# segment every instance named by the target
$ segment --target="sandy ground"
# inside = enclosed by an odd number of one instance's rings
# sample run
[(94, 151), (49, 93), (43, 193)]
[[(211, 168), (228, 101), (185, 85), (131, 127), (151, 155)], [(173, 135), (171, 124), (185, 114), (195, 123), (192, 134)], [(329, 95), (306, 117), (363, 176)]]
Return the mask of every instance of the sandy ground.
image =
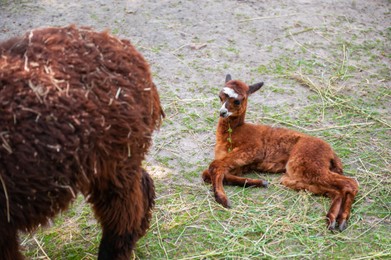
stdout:
[(61, 26), (71, 24), (91, 26), (99, 30), (109, 29), (117, 36), (130, 39), (148, 59), (156, 76), (155, 80), (164, 92), (168, 87), (180, 98), (189, 98), (188, 87), (196, 82), (206, 88), (221, 83), (225, 73), (230, 72), (235, 76), (250, 81), (260, 78), (268, 82), (272, 81), (265, 75), (254, 73), (253, 69), (265, 64), (282, 55), (293, 56), (299, 58), (306, 56), (300, 52), (300, 45), (312, 45), (316, 49), (315, 54), (326, 60), (332, 58), (333, 53), (329, 48), (338, 37), (349, 39), (351, 35), (361, 35), (360, 41), (377, 37), (379, 31), (385, 31), (390, 25), (390, 2), (382, 0), (366, 1), (362, 0), (330, 1), (317, 0), (277, 1), (147, 1), (110, 1), (98, 0), (60, 1), (52, 0), (30, 1), (10, 1), (0, 0), (0, 40), (19, 35), (32, 28), (47, 26)]

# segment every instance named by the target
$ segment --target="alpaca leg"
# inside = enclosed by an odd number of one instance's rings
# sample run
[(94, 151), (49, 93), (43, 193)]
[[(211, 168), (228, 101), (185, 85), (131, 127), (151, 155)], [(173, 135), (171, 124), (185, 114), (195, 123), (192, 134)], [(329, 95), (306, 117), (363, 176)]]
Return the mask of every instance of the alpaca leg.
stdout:
[(332, 200), (330, 208), (326, 216), (327, 218), (327, 227), (331, 230), (335, 229), (337, 215), (338, 215), (342, 205), (343, 197), (341, 193), (330, 185), (327, 185), (327, 182), (315, 183), (313, 179), (311, 184), (309, 184), (307, 179), (294, 179), (287, 173), (282, 177), (281, 182), (284, 185), (290, 188), (297, 190), (307, 190), (315, 194), (323, 195), (327, 194)]
[[(246, 178), (236, 176), (229, 173), (225, 173), (224, 175), (220, 175), (218, 179), (216, 177), (214, 182), (213, 189), (216, 201), (221, 204), (227, 208), (231, 208), (230, 203), (226, 195), (222, 185), (220, 186), (216, 183), (221, 183), (221, 179), (220, 178), (223, 177), (223, 184), (244, 187), (267, 187), (269, 183), (265, 181)], [(202, 175), (204, 182), (213, 184), (212, 181), (211, 177), (209, 173), (209, 169), (205, 169)]]
[[(236, 186), (245, 187), (268, 187), (268, 182), (263, 180), (247, 178), (236, 176), (239, 175), (241, 171), (242, 170), (238, 168), (237, 170), (241, 170), (239, 171), (235, 171), (232, 175), (232, 172), (228, 173), (227, 172), (224, 176), (223, 184)], [(210, 177), (209, 170), (207, 169), (203, 171), (202, 177), (205, 183), (211, 183), (211, 179)]]
[(347, 228), (347, 221), (349, 218), (352, 205), (355, 197), (358, 191), (358, 183), (354, 180), (347, 177), (345, 177), (346, 179), (346, 184), (347, 184), (345, 188), (346, 192), (345, 193), (345, 197), (338, 215), (337, 219), (339, 227), (339, 230), (342, 231)]
[(230, 173), (226, 173), (224, 176), (224, 184), (236, 186), (245, 187), (268, 187), (268, 182), (263, 180), (257, 179), (246, 178), (237, 176)]
[(339, 212), (337, 218), (338, 226), (340, 231), (342, 231), (346, 229), (347, 225), (347, 221), (349, 217), (352, 203), (353, 203), (354, 199), (354, 195), (347, 193), (349, 194), (346, 194)]
[(268, 186), (268, 182), (263, 180), (247, 178), (240, 176), (244, 173), (249, 171), (249, 169), (245, 167), (238, 167), (232, 170), (231, 170), (224, 175), (224, 182), (222, 182), (226, 185), (229, 185), (243, 187), (266, 187)]
[(103, 232), (102, 237), (99, 248), (98, 259), (99, 260), (122, 259), (120, 260), (130, 259), (131, 252), (134, 246), (136, 238), (133, 234), (129, 233), (130, 234), (120, 236), (112, 234), (113, 231), (108, 231), (103, 228)]
[(7, 230), (1, 234), (0, 237), (0, 245), (1, 259), (8, 260), (23, 260), (24, 258), (22, 254), (20, 253), (19, 248), (19, 244), (18, 240), (17, 231), (15, 230), (9, 231)]
[(352, 204), (356, 195), (358, 191), (358, 184), (352, 179), (339, 174), (339, 173), (330, 172), (327, 176), (328, 178), (327, 182), (329, 186), (328, 189), (334, 188), (334, 190), (340, 194), (341, 198), (341, 205), (339, 208), (338, 212), (331, 207), (329, 213), (336, 217), (337, 223), (338, 221), (339, 230), (342, 231), (347, 228), (347, 221), (350, 215)]
[(335, 194), (329, 195), (332, 199), (331, 205), (329, 210), (326, 216), (327, 220), (327, 225), (329, 230), (334, 230), (336, 226), (336, 221), (337, 215), (338, 215), (341, 208), (342, 203), (343, 199), (342, 195), (338, 193), (333, 193)]
[(215, 196), (215, 200), (226, 208), (231, 208), (231, 206), (230, 202), (227, 197), (223, 186), (224, 173), (220, 172), (212, 175), (213, 176), (212, 181), (213, 191)]
[[(228, 199), (225, 193), (223, 185), (225, 179), (235, 185), (236, 183), (242, 186), (245, 184), (245, 178), (239, 179), (239, 177), (235, 178), (230, 172), (235, 172), (239, 171), (244, 166), (249, 165), (253, 162), (253, 158), (248, 156), (249, 152), (244, 150), (240, 150), (238, 151), (233, 151), (220, 160), (214, 160), (210, 165), (208, 170), (212, 181), (213, 189), (216, 201), (224, 206), (224, 207), (229, 208), (230, 204)], [(267, 183), (262, 181), (262, 185), (265, 185)], [(255, 183), (260, 184), (259, 181)]]
[[(101, 224), (103, 232), (101, 242), (99, 248), (98, 260), (107, 259), (129, 259), (136, 242), (144, 233), (149, 224), (150, 210), (153, 204), (153, 183), (145, 181), (146, 176), (142, 171), (141, 175), (132, 172), (134, 177), (131, 181), (126, 179), (122, 180), (121, 186), (112, 184), (106, 189), (102, 190), (95, 190), (89, 200), (93, 205), (96, 217)], [(118, 171), (118, 176), (121, 174)]]

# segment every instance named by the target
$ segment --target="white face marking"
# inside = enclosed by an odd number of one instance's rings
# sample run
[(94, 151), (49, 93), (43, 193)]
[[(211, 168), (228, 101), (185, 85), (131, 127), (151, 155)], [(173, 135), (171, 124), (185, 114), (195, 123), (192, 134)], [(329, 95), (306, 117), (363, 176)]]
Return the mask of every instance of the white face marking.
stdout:
[(236, 98), (234, 99), (238, 98), (238, 95), (233, 89), (226, 87), (223, 88), (223, 93), (227, 94), (230, 98)]
[(219, 111), (221, 116), (223, 116), (225, 118), (230, 117), (228, 116), (232, 115), (232, 112), (229, 112), (227, 108), (225, 106), (227, 102), (225, 102), (220, 109), (220, 111)]

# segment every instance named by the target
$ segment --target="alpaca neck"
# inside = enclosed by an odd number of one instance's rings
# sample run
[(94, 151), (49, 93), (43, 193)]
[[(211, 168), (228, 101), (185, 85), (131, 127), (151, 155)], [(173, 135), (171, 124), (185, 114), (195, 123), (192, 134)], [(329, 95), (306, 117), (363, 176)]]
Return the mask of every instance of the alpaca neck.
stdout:
[(232, 129), (233, 132), (234, 130), (234, 129), (244, 124), (245, 118), (245, 112), (243, 115), (235, 117), (231, 117), (225, 118), (220, 117), (218, 127), (218, 132), (221, 132), (219, 133), (223, 134), (228, 132), (228, 129)]

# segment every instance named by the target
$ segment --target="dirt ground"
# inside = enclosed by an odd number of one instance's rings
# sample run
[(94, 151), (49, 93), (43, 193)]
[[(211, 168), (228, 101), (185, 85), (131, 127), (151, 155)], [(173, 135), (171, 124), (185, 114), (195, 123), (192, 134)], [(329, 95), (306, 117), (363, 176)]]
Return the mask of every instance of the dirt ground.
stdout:
[[(358, 45), (367, 40), (384, 40), (379, 34), (391, 26), (390, 2), (382, 0), (367, 1), (361, 0), (331, 1), (315, 0), (279, 1), (173, 1), (118, 1), (90, 0), (68, 1), (51, 0), (31, 1), (8, 1), (0, 0), (0, 40), (19, 35), (32, 28), (50, 26), (64, 26), (72, 23), (102, 30), (107, 29), (119, 37), (130, 39), (151, 64), (155, 82), (159, 88), (169, 122), (163, 126), (149, 160), (153, 163), (157, 154), (173, 168), (185, 169), (180, 161), (187, 161), (186, 170), (196, 170), (200, 164), (206, 166), (213, 153), (213, 131), (190, 131), (198, 125), (196, 118), (204, 112), (211, 116), (210, 120), (215, 122), (217, 107), (211, 106), (227, 72), (249, 83), (264, 81), (266, 97), (258, 95), (253, 97), (254, 103), (272, 108), (289, 107), (291, 116), (295, 116), (296, 110), (308, 104), (309, 90), (284, 79), (294, 61), (313, 60), (312, 76), (328, 79), (334, 71), (330, 67), (346, 60), (342, 42), (350, 42)], [(361, 53), (355, 54), (353, 47), (347, 59), (350, 65), (360, 69), (338, 84), (355, 96), (366, 96), (376, 84), (389, 85), (390, 54), (377, 55), (382, 59), (374, 61)], [(385, 79), (367, 80), (374, 74), (379, 74), (378, 62), (384, 66)], [(390, 114), (391, 102), (386, 100), (384, 106), (374, 108), (385, 114)], [(186, 126), (183, 121), (189, 115), (193, 115)], [(391, 50), (389, 41), (385, 49)], [(268, 74), (269, 67), (275, 68)], [(360, 85), (367, 79), (366, 86)]]
[[(290, 106), (293, 111), (307, 103), (308, 90), (281, 79), (278, 74), (266, 74), (259, 70), (276, 60), (287, 58), (303, 59), (309, 56), (316, 56), (326, 64), (313, 73), (326, 78), (330, 72), (327, 62), (343, 55), (340, 46), (336, 47), (341, 38), (348, 40), (355, 35), (361, 35), (357, 43), (379, 36), (377, 32), (384, 31), (391, 25), (389, 1), (381, 0), (367, 1), (361, 0), (327, 1), (320, 0), (236, 1), (181, 1), (177, 0), (149, 1), (118, 1), (90, 0), (68, 1), (51, 0), (31, 1), (10, 1), (0, 0), (0, 40), (19, 35), (32, 28), (48, 26), (64, 26), (72, 23), (79, 25), (90, 26), (100, 30), (109, 29), (114, 34), (131, 40), (143, 54), (150, 63), (166, 109), (173, 105), (173, 100), (198, 100), (206, 106), (216, 97), (217, 88), (222, 84), (226, 73), (231, 73), (234, 78), (240, 78), (250, 83), (263, 80), (266, 87), (273, 86), (294, 91), (281, 94), (281, 91), (269, 92), (266, 98), (254, 97), (255, 101), (271, 107)], [(182, 155), (172, 161), (173, 165), (178, 165), (177, 159), (184, 158), (195, 163), (206, 156), (211, 155), (212, 146), (200, 147), (203, 142), (211, 143), (212, 133), (201, 133), (196, 136), (186, 134), (176, 117), (183, 117), (176, 113), (167, 115), (173, 121), (164, 128), (171, 137), (175, 137), (177, 145), (172, 148)], [(371, 74), (375, 70), (370, 67), (343, 83), (355, 95), (367, 91), (356, 84), (367, 74)], [(366, 59), (350, 60), (352, 66), (365, 66)], [(187, 112), (197, 114), (197, 108), (190, 105)], [(389, 55), (382, 62), (390, 69)], [(390, 101), (382, 112), (390, 111)], [(211, 114), (215, 112), (213, 107), (208, 106)], [(172, 152), (162, 151), (164, 155)]]
[[(305, 56), (297, 49), (304, 45), (316, 47), (314, 54), (325, 60), (332, 59), (333, 52), (328, 48), (340, 38), (349, 39), (353, 35), (363, 34), (358, 42), (379, 37), (377, 32), (386, 30), (390, 25), (390, 2), (385, 0), (363, 1), (358, 0), (334, 1), (239, 1), (136, 1), (95, 1), (90, 0), (68, 1), (45, 0), (37, 1), (12, 1), (0, 0), (0, 40), (19, 35), (32, 28), (48, 26), (63, 26), (71, 23), (93, 27), (99, 30), (109, 29), (114, 34), (131, 40), (145, 56), (150, 63), (155, 76), (155, 80), (163, 92), (167, 90), (173, 91), (180, 98), (188, 98), (193, 95), (188, 93), (190, 87), (196, 83), (203, 87), (197, 91), (202, 92), (206, 88), (220, 84), (228, 72), (246, 81), (263, 80), (268, 84), (275, 81), (266, 75), (254, 73), (254, 69), (261, 65), (265, 65), (282, 55), (294, 56), (298, 58)], [(285, 97), (276, 102), (286, 102), (293, 98), (296, 103), (297, 96)], [(382, 61), (389, 65), (389, 58)], [(354, 64), (361, 66), (366, 64)]]
[[(147, 160), (148, 167), (155, 179), (163, 178), (166, 183), (201, 183), (200, 176), (201, 170), (208, 165), (213, 156), (214, 133), (218, 115), (218, 103), (217, 92), (224, 82), (225, 76), (229, 72), (235, 78), (251, 83), (265, 81), (263, 92), (252, 97), (249, 119), (259, 121), (260, 114), (267, 116), (267, 111), (284, 111), (285, 116), (295, 119), (299, 110), (311, 102), (311, 91), (290, 78), (289, 74), (302, 72), (324, 84), (332, 84), (342, 93), (355, 99), (373, 103), (373, 109), (386, 123), (391, 121), (390, 75), (391, 65), (391, 2), (387, 0), (281, 0), (268, 1), (248, 0), (115, 0), (79, 0), (75, 1), (53, 0), (10, 1), (0, 0), (0, 41), (23, 34), (32, 28), (73, 24), (92, 27), (99, 31), (107, 29), (119, 37), (129, 39), (145, 57), (150, 64), (167, 116), (165, 123), (155, 137), (155, 144)], [(304, 127), (326, 127), (330, 123), (319, 120), (319, 124)], [(345, 162), (353, 161), (344, 157)]]

